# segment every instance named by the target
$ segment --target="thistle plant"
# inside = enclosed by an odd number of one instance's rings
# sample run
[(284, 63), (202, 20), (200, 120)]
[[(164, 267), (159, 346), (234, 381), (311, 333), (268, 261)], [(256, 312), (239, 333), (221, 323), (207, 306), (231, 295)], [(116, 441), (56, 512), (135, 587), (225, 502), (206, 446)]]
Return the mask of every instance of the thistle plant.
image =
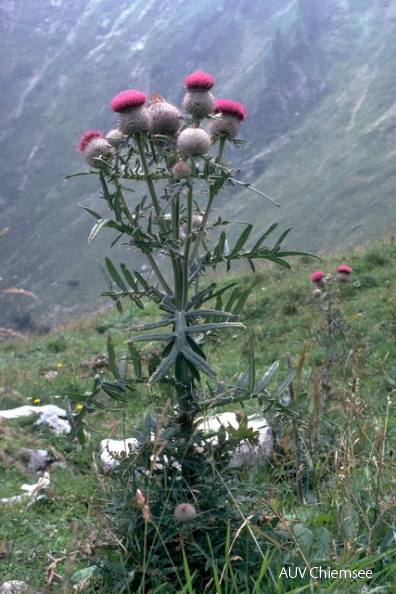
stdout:
[[(101, 185), (101, 197), (107, 208), (105, 215), (85, 207), (96, 220), (89, 237), (90, 242), (106, 227), (118, 233), (113, 243), (123, 239), (129, 261), (117, 265), (107, 257), (103, 269), (109, 288), (104, 294), (114, 301), (120, 311), (127, 300), (143, 309), (149, 299), (157, 304), (159, 319), (129, 329), (128, 355), (118, 360), (110, 336), (108, 341), (109, 367), (116, 380), (111, 382), (97, 376), (92, 392), (85, 396), (85, 407), (72, 419), (75, 433), (82, 438), (83, 417), (98, 405), (98, 398), (102, 390), (116, 400), (123, 398), (141, 382), (166, 388), (172, 402), (166, 417), (159, 420), (148, 416), (145, 432), (137, 434), (141, 445), (135, 454), (128, 455), (117, 471), (122, 484), (124, 508), (134, 512), (133, 533), (127, 528), (125, 517), (117, 513), (118, 531), (123, 533), (123, 549), (128, 551), (129, 583), (133, 591), (136, 584), (159, 585), (150, 569), (152, 563), (163, 566), (162, 579), (166, 581), (174, 569), (183, 565), (182, 550), (191, 549), (194, 562), (189, 566), (204, 574), (209, 557), (207, 533), (223, 539), (240, 516), (225, 503), (230, 499), (227, 464), (230, 450), (239, 441), (222, 433), (216, 446), (197, 430), (197, 419), (212, 409), (263, 395), (277, 368), (276, 362), (257, 382), (253, 360), (233, 386), (220, 380), (218, 372), (206, 358), (206, 344), (217, 340), (224, 332), (248, 330), (237, 318), (250, 292), (231, 283), (220, 288), (209, 276), (222, 265), (228, 273), (234, 262), (246, 262), (254, 273), (256, 261), (266, 260), (289, 268), (286, 258), (298, 253), (281, 249), (287, 230), (269, 248), (264, 244), (276, 230), (275, 224), (250, 243), (254, 225), (244, 222), (242, 232), (231, 240), (229, 233), (230, 223), (214, 213), (219, 195), (236, 186), (247, 188), (261, 198), (272, 199), (239, 178), (239, 170), (229, 168), (225, 158), (227, 146), (244, 144), (236, 138), (247, 115), (247, 108), (238, 101), (214, 98), (214, 78), (205, 72), (196, 72), (185, 78), (186, 93), (182, 103), (185, 113), (156, 93), (147, 99), (145, 93), (135, 90), (121, 91), (110, 103), (116, 115), (116, 128), (105, 135), (97, 130), (89, 130), (81, 137), (78, 148)], [(158, 348), (146, 369), (139, 344), (157, 342)], [(143, 255), (150, 270), (148, 278), (133, 266), (131, 251)]]
[(349, 282), (353, 269), (346, 265), (339, 265), (336, 274), (326, 274), (321, 270), (317, 270), (310, 275), (310, 280), (316, 286), (307, 302), (314, 303), (322, 310), (325, 322), (325, 328), (323, 332), (316, 333), (316, 340), (322, 344), (325, 353), (324, 362), (324, 369), (322, 381), (322, 386), (325, 398), (328, 399), (331, 393), (331, 370), (334, 364), (344, 357), (345, 349), (345, 332), (346, 328), (344, 319), (337, 305), (340, 298), (340, 291), (343, 284)]

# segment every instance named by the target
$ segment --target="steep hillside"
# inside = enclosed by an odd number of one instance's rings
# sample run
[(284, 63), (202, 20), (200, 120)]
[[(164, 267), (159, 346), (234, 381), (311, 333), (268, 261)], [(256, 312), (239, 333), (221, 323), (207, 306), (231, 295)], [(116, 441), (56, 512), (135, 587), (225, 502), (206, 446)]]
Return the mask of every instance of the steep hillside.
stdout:
[(280, 210), (252, 194), (237, 193), (224, 197), (220, 209), (239, 220), (258, 220), (258, 212), (262, 212), (262, 227), (276, 220), (294, 230), (288, 245), (320, 253), (336, 245), (356, 245), (369, 238), (393, 233), (392, 224), (396, 115), (396, 83), (391, 76), (395, 59), (396, 0), (374, 4), (365, 0), (290, 0), (279, 3), (249, 0), (201, 0), (193, 4), (181, 0), (89, 1), (41, 0), (27, 4), (21, 0), (7, 0), (0, 7), (1, 54), (0, 82), (3, 117), (0, 122), (2, 157), (0, 161), (0, 228), (11, 228), (0, 247), (2, 286), (22, 287), (36, 293), (40, 299), (2, 295), (0, 325), (10, 325), (17, 316), (20, 325), (56, 323), (62, 318), (98, 307), (103, 280), (95, 259), (102, 260), (110, 239), (106, 234), (88, 247), (86, 240), (92, 222), (77, 204), (94, 205), (99, 190), (89, 177), (65, 180), (65, 175), (86, 170), (74, 148), (80, 133), (88, 127), (108, 129), (113, 126), (113, 116), (108, 106), (114, 94), (126, 88), (139, 88), (147, 93), (158, 92), (177, 104), (181, 100), (185, 75), (202, 68), (215, 76), (218, 95), (243, 101), (250, 111), (242, 134), (252, 145), (230, 155), (230, 161), (244, 166), (243, 177), (282, 204)]

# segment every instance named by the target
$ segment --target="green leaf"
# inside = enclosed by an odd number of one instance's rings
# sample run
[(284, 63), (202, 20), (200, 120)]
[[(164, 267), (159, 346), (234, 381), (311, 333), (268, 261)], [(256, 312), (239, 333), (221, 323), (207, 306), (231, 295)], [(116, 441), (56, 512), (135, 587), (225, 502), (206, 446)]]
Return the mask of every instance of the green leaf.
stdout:
[(262, 244), (273, 231), (277, 228), (278, 224), (279, 223), (273, 223), (269, 228), (264, 234), (262, 234), (256, 243), (253, 247), (251, 251), (254, 252), (258, 250), (261, 246)]
[(215, 370), (201, 357), (197, 354), (190, 348), (186, 346), (181, 348), (181, 352), (185, 358), (197, 368), (205, 374), (213, 379), (217, 379), (217, 374)]
[(253, 228), (253, 224), (248, 224), (244, 230), (239, 237), (235, 245), (227, 257), (228, 259), (232, 259), (237, 256), (242, 249), (246, 243), (251, 233)]
[(77, 583), (83, 580), (86, 580), (90, 578), (94, 573), (97, 569), (98, 567), (97, 565), (93, 565), (84, 569), (78, 570), (74, 572), (70, 578), (71, 583)]
[(275, 390), (271, 395), (271, 399), (277, 400), (283, 397), (290, 384), (293, 380), (295, 376), (296, 372), (293, 368), (283, 380), (277, 386)]
[(119, 373), (116, 358), (114, 346), (110, 333), (109, 332), (107, 339), (107, 343), (108, 363), (109, 369), (116, 379), (119, 379)]
[(105, 264), (106, 262), (107, 269), (111, 277), (119, 288), (120, 288), (126, 293), (128, 293), (128, 289), (123, 280), (116, 269), (110, 258), (106, 257), (105, 260)]
[(78, 205), (85, 210), (97, 219), (99, 220), (102, 219), (102, 216), (94, 211), (90, 209), (89, 208), (82, 205)]
[(256, 393), (260, 393), (266, 389), (266, 388), (272, 380), (279, 368), (279, 361), (275, 361), (267, 370), (262, 377), (258, 384), (256, 388)]
[(149, 379), (147, 384), (152, 385), (158, 381), (163, 378), (170, 368), (175, 364), (177, 357), (179, 353), (179, 350), (174, 344), (168, 356), (164, 359), (162, 361), (150, 378)]
[(106, 226), (109, 220), (107, 219), (99, 219), (92, 229), (90, 234), (88, 238), (88, 243), (90, 244), (98, 234), (103, 227)]
[(128, 284), (134, 291), (138, 291), (138, 287), (133, 276), (129, 270), (124, 263), (120, 263), (120, 267), (125, 278)]

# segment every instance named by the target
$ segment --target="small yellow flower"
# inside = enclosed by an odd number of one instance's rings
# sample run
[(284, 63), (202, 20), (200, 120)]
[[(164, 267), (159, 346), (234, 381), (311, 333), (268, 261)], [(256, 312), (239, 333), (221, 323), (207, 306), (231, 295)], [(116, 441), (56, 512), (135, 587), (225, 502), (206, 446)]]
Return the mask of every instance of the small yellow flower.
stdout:
[(350, 319), (358, 319), (362, 317), (362, 313), (357, 313), (351, 316), (350, 315)]
[(62, 363), (58, 363), (57, 366), (58, 369), (60, 369), (64, 366), (63, 365)]
[(41, 399), (37, 398), (33, 400), (33, 403), (37, 405), (41, 403)]
[(82, 410), (84, 407), (84, 405), (82, 404), (77, 404), (76, 406), (77, 410)]

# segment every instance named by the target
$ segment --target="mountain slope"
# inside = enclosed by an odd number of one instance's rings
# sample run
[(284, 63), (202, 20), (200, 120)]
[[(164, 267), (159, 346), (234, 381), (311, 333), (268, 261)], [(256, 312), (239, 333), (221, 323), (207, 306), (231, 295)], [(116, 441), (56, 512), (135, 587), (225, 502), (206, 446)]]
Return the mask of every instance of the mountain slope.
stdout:
[(258, 229), (278, 220), (283, 228), (293, 226), (288, 245), (321, 253), (332, 246), (351, 245), (392, 232), (396, 111), (396, 83), (391, 76), (395, 59), (396, 0), (374, 6), (366, 0), (291, 0), (275, 5), (269, 0), (258, 3), (253, 0), (200, 0), (192, 5), (181, 0), (91, 1), (40, 0), (28, 6), (21, 0), (7, 0), (0, 8), (1, 53), (0, 88), (5, 117), (0, 120), (1, 147), (0, 227), (10, 226), (10, 233), (1, 241), (0, 266), (3, 287), (12, 285), (33, 291), (40, 297), (36, 301), (4, 295), (1, 299), (0, 326), (20, 317), (20, 325), (45, 318), (51, 325), (68, 316), (97, 308), (104, 283), (95, 259), (102, 260), (110, 242), (106, 233), (88, 247), (86, 241), (92, 221), (77, 205), (97, 206), (99, 189), (89, 177), (65, 180), (66, 175), (87, 170), (74, 150), (79, 136), (86, 128), (112, 128), (114, 119), (108, 105), (115, 94), (126, 88), (138, 88), (148, 93), (157, 92), (180, 104), (185, 76), (194, 70), (205, 69), (216, 78), (216, 95), (244, 101), (250, 111), (242, 132), (252, 145), (229, 154), (231, 164), (243, 165), (242, 177), (282, 204), (279, 210), (252, 193), (236, 192), (224, 196), (218, 208), (230, 218), (258, 221)]

